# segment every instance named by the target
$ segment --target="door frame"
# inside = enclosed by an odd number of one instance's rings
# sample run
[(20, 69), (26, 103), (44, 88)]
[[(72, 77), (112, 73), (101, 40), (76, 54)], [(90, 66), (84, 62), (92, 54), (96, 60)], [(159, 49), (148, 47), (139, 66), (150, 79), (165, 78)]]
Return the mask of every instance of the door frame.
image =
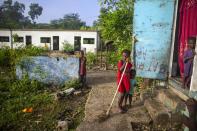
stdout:
[[(32, 45), (32, 36), (30, 35), (26, 35), (25, 38), (25, 45), (27, 46)], [(31, 42), (29, 43), (27, 43), (27, 39), (29, 39), (30, 37)]]
[(168, 76), (169, 78), (172, 77), (172, 70), (173, 62), (174, 52), (174, 48), (176, 40), (176, 37), (177, 33), (176, 35), (177, 25), (177, 21), (178, 19), (177, 18), (179, 6), (179, 0), (175, 0), (175, 7), (174, 16), (173, 29), (172, 36), (171, 45), (171, 49), (169, 63), (169, 71), (167, 72), (169, 72)]
[[(59, 50), (59, 45), (60, 47), (59, 42), (59, 36), (53, 36), (53, 50)], [(57, 41), (58, 46), (57, 44), (57, 48), (58, 49), (54, 48), (55, 47), (54, 40), (54, 39), (58, 38), (57, 40), (58, 42)]]
[[(74, 36), (74, 51), (80, 51), (81, 49), (81, 36)], [(79, 43), (79, 49), (76, 49), (75, 46), (76, 45), (75, 41), (76, 43), (75, 38), (79, 38), (76, 40), (80, 40)]]

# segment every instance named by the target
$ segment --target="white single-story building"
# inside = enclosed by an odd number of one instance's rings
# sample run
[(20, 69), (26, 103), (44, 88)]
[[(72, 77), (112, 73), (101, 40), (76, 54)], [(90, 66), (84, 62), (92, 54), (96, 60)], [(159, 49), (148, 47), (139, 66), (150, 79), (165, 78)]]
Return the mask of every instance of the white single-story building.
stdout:
[[(49, 49), (50, 50), (60, 50), (60, 51), (64, 50), (64, 43), (68, 43), (73, 46), (74, 50), (75, 51), (82, 50), (86, 49), (86, 52), (93, 52), (95, 53), (99, 47), (100, 40), (98, 31), (93, 31), (73, 30), (69, 30), (49, 29), (12, 29), (14, 30), (6, 29), (0, 29), (0, 48), (3, 46), (7, 46), (12, 48), (23, 47), (30, 45), (41, 47), (45, 47)], [(15, 37), (13, 36), (17, 36), (17, 40), (13, 38)], [(13, 39), (11, 40), (11, 35)]]

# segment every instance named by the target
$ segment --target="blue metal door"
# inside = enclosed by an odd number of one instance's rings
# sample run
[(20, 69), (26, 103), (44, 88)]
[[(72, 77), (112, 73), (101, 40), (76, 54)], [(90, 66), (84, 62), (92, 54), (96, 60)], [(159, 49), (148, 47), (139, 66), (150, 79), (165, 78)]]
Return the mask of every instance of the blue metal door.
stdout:
[(172, 32), (173, 18), (175, 4), (175, 0), (135, 0), (134, 7), (134, 25), (133, 30), (136, 41), (134, 45), (134, 59), (135, 65), (137, 72), (137, 76), (144, 77), (142, 78), (164, 79), (167, 77), (169, 58), (170, 57), (171, 39)]

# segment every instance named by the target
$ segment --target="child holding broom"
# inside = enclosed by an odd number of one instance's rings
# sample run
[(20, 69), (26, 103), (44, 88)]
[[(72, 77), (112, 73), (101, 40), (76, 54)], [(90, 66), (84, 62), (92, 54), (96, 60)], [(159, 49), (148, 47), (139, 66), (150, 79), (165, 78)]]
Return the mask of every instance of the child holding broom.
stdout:
[[(126, 111), (126, 109), (122, 107), (123, 101), (124, 99), (126, 94), (129, 93), (130, 87), (130, 72), (132, 65), (129, 61), (130, 51), (125, 49), (125, 50), (122, 51), (122, 61), (121, 59), (118, 63), (117, 81), (117, 84), (121, 83), (120, 84), (118, 90), (119, 93), (118, 104), (119, 109), (120, 113), (125, 113)], [(122, 74), (123, 75), (122, 82), (121, 80), (120, 82)], [(123, 72), (124, 70), (125, 68), (125, 72)]]

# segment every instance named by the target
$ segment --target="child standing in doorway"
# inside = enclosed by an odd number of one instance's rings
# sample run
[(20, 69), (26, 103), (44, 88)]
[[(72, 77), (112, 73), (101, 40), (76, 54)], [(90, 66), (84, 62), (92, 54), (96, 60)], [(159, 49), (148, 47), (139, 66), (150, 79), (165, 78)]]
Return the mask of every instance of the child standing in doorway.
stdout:
[(80, 82), (82, 85), (82, 87), (83, 89), (86, 83), (86, 57), (84, 55), (84, 51), (80, 51), (79, 66), (79, 72)]
[(184, 88), (189, 88), (192, 74), (193, 68), (193, 63), (194, 57), (196, 54), (195, 50), (196, 38), (194, 37), (189, 37), (188, 42), (188, 48), (184, 53)]
[[(118, 63), (117, 81), (117, 84), (119, 84), (119, 81), (120, 83), (120, 85), (118, 89), (119, 95), (118, 101), (118, 105), (120, 113), (125, 113), (126, 111), (126, 109), (122, 106), (125, 95), (129, 92), (130, 88), (130, 72), (132, 65), (129, 61), (130, 51), (125, 49), (125, 50), (122, 51), (122, 61), (121, 59)], [(121, 82), (120, 80), (122, 75), (123, 75), (122, 81)], [(125, 72), (123, 72), (125, 68), (126, 68)], [(127, 67), (126, 65), (127, 62)]]
[(134, 90), (137, 85), (137, 83), (135, 79), (136, 74), (136, 70), (134, 69), (133, 68), (130, 72), (130, 86), (131, 84), (130, 90), (128, 94), (126, 94), (125, 99), (125, 107), (127, 104), (127, 100), (129, 97), (129, 107), (131, 107), (132, 99), (132, 98), (134, 94)]

